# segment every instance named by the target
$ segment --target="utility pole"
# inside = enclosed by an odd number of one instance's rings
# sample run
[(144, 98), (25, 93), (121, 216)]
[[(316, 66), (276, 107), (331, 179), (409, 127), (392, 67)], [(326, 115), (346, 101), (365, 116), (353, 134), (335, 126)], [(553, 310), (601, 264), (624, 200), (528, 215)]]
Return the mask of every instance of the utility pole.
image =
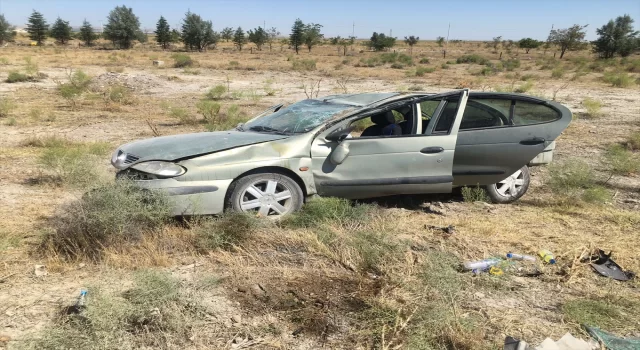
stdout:
[(445, 47), (443, 51), (443, 58), (446, 58), (446, 53), (448, 45), (450, 30), (450, 21), (448, 25), (447, 37), (445, 43)]
[(355, 37), (355, 22), (354, 20), (352, 27), (352, 37)]
[(392, 29), (390, 29), (390, 35), (388, 36), (392, 37)]
[(263, 29), (267, 30), (266, 29), (266, 20), (264, 20), (263, 23)]

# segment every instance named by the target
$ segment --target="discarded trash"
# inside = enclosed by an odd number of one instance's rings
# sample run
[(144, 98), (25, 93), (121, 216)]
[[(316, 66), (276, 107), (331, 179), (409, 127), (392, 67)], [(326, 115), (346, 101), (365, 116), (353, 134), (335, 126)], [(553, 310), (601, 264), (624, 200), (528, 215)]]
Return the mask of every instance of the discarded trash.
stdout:
[(612, 350), (635, 350), (640, 349), (640, 338), (624, 338), (618, 337), (610, 333), (604, 331), (596, 327), (588, 326), (583, 326), (589, 334), (591, 336), (598, 341), (604, 344), (607, 349)]
[(593, 256), (588, 259), (591, 260), (590, 266), (598, 273), (603, 276), (612, 278), (621, 281), (627, 281), (634, 278), (635, 274), (630, 271), (623, 271), (621, 267), (614, 261), (611, 258), (612, 253), (607, 254), (602, 250), (598, 248), (598, 254)]
[(599, 344), (598, 344), (592, 340), (586, 341), (573, 337), (570, 333), (566, 333), (564, 336), (557, 341), (553, 341), (551, 338), (546, 338), (541, 344), (534, 348), (536, 350), (592, 350), (599, 349)]
[(68, 306), (63, 309), (63, 314), (66, 315), (77, 315), (79, 314), (86, 308), (85, 304), (87, 292), (86, 290), (82, 289), (79, 296), (78, 297), (73, 305)]
[(503, 350), (524, 350), (529, 349), (528, 344), (524, 341), (514, 338), (510, 336), (508, 336), (505, 338)]
[(40, 277), (48, 275), (48, 273), (47, 269), (45, 265), (35, 265), (34, 268), (34, 272), (36, 276)]
[(555, 264), (556, 262), (554, 255), (550, 251), (546, 250), (540, 250), (538, 253), (538, 254), (542, 259), (545, 262), (551, 264)]
[(504, 271), (500, 268), (501, 267), (491, 266), (489, 270), (489, 273), (492, 275), (500, 276), (504, 274)]
[(508, 259), (519, 260), (525, 260), (534, 262), (538, 260), (536, 258), (535, 256), (527, 255), (523, 255), (509, 252), (509, 253), (505, 254)]
[(488, 259), (477, 261), (464, 262), (464, 269), (467, 270), (476, 271), (483, 271), (488, 269), (492, 266), (493, 266), (497, 265), (500, 261), (499, 259), (491, 258), (493, 259)]

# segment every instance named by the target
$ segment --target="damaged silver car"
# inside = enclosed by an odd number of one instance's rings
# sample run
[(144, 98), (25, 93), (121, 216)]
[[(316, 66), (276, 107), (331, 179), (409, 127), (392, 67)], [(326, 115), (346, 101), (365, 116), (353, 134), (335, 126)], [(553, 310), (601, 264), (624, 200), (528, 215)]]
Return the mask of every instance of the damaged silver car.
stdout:
[(465, 89), (439, 94), (411, 93), (370, 93), (337, 95), (305, 100), (286, 106), (275, 106), (233, 130), (158, 137), (129, 143), (117, 148), (111, 162), (118, 170), (118, 177), (130, 178), (143, 188), (164, 190), (172, 197), (175, 215), (216, 214), (228, 209), (256, 213), (262, 216), (284, 215), (299, 209), (307, 197), (315, 194), (356, 199), (403, 194), (448, 193), (458, 186), (483, 186), (494, 203), (509, 203), (523, 196), (529, 187), (529, 167), (551, 162), (556, 139), (572, 120), (571, 111), (558, 103), (520, 94), (471, 92)]

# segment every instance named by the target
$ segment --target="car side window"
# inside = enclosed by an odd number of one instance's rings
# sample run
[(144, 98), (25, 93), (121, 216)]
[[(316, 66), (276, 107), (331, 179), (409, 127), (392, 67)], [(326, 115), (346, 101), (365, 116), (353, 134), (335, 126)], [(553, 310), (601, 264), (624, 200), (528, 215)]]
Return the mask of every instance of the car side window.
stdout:
[(561, 118), (561, 114), (552, 108), (543, 104), (521, 101), (516, 101), (513, 118), (513, 125), (527, 125), (551, 122)]
[(455, 120), (457, 112), (458, 102), (454, 100), (452, 101), (448, 101), (440, 114), (439, 119), (438, 117), (437, 123), (433, 131), (435, 133), (440, 133), (440, 134), (449, 132)]
[(352, 121), (349, 125), (355, 128), (351, 133), (351, 138), (370, 137), (399, 136), (413, 134), (413, 126), (415, 122), (413, 104), (409, 104)]
[(512, 101), (507, 99), (469, 99), (468, 101), (461, 121), (460, 130), (470, 129), (498, 127), (510, 125), (509, 118)]

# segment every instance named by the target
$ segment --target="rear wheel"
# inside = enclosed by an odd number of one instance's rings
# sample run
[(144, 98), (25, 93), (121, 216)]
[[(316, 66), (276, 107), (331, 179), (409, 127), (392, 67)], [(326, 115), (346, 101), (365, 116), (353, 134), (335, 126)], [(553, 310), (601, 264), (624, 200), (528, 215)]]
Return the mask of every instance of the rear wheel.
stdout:
[(524, 195), (528, 189), (530, 182), (530, 174), (527, 166), (523, 166), (523, 167), (505, 179), (495, 184), (489, 185), (485, 187), (487, 193), (493, 203), (510, 203), (515, 201)]
[(260, 173), (246, 176), (233, 183), (229, 200), (228, 207), (235, 211), (251, 213), (264, 217), (278, 217), (289, 214), (300, 209), (303, 202), (303, 193), (299, 185), (292, 179), (285, 175), (277, 173)]

